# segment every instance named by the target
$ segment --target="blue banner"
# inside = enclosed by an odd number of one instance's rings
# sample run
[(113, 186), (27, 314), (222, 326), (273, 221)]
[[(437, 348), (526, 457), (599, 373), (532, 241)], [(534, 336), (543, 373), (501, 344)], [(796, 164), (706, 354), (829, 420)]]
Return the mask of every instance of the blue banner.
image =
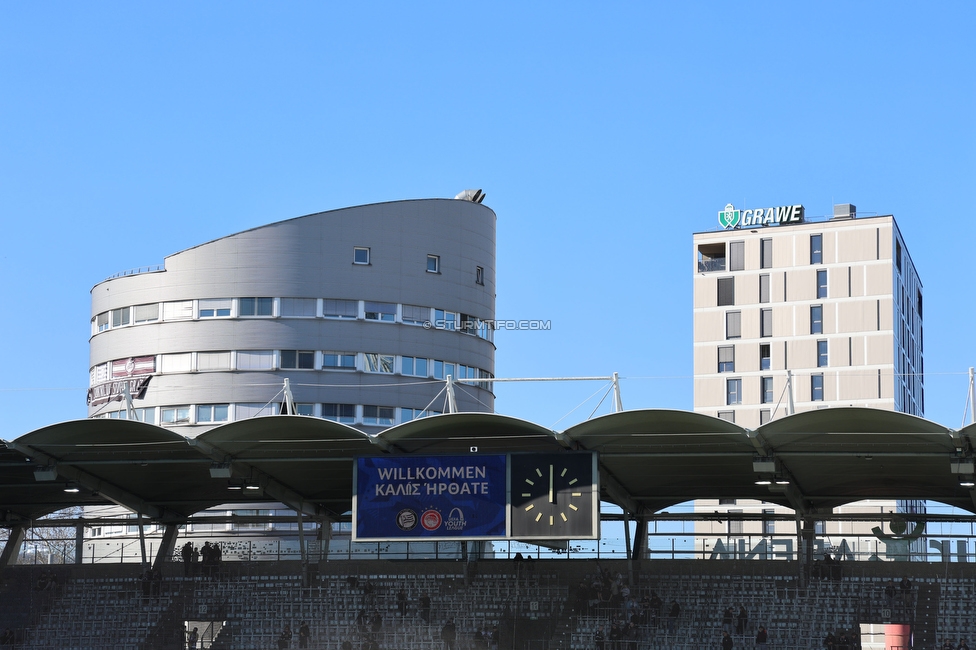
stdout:
[(403, 456), (363, 457), (357, 459), (353, 529), (354, 539), (363, 540), (458, 538), (504, 538), (506, 534), (506, 455), (466, 455), (422, 457)]

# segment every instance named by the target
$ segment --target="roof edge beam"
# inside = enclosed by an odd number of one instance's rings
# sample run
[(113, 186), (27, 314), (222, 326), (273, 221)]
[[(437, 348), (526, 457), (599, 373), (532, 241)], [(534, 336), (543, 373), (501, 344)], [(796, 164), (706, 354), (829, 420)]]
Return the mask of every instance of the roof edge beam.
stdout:
[(633, 515), (635, 515), (641, 511), (642, 506), (630, 496), (629, 492), (611, 475), (602, 466), (600, 469), (600, 477), (601, 485), (606, 491), (607, 496), (613, 501), (619, 505), (626, 511)]

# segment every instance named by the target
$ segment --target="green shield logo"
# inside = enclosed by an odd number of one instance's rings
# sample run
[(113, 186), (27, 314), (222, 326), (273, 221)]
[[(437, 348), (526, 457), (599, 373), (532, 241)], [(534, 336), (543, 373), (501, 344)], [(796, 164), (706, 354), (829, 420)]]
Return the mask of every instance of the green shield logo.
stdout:
[(718, 212), (718, 216), (719, 224), (725, 229), (732, 229), (738, 226), (740, 218), (740, 211), (735, 209), (731, 203), (726, 205), (724, 210)]

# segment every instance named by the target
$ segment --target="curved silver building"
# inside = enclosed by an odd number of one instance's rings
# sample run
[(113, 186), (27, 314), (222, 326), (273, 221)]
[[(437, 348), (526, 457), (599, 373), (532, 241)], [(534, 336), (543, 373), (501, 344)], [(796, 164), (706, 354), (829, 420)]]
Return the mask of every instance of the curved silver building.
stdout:
[(127, 417), (125, 393), (134, 398), (132, 414), (141, 420), (175, 428), (188, 437), (227, 421), (278, 413), (291, 395), (295, 412), (350, 424), (368, 432), (446, 410), (445, 377), (486, 380), (456, 385), (457, 411), (494, 411), (490, 380), (494, 373), (495, 213), (476, 201), (484, 196), (466, 191), (454, 199), (408, 200), (345, 208), (282, 221), (224, 237), (169, 256), (161, 268), (120, 274), (92, 288), (89, 417)]

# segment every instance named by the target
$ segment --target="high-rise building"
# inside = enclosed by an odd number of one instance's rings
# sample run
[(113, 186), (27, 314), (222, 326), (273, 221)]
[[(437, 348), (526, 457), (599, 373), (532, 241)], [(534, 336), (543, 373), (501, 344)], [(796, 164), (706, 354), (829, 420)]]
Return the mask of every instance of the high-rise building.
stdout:
[(296, 413), (343, 422), (372, 432), (444, 409), (444, 379), (486, 379), (459, 385), (455, 391), (459, 411), (493, 411), (493, 395), (488, 381), (494, 373), (494, 303), (495, 213), (476, 201), (462, 199), (389, 202), (324, 212), (266, 225), (208, 242), (167, 257), (162, 267), (114, 276), (92, 288), (89, 417), (127, 417), (124, 401), (116, 401), (127, 386), (136, 397), (134, 415), (141, 420), (173, 428), (190, 437), (224, 422), (278, 413), (287, 400), (283, 388), (287, 379)]
[(806, 221), (802, 205), (738, 211), (730, 204), (720, 215), (722, 230), (694, 234), (694, 409), (753, 429), (777, 416), (832, 406), (866, 406), (922, 416), (924, 411), (922, 324), (922, 285), (893, 216), (857, 217), (853, 205), (835, 205), (833, 219)]
[[(802, 205), (740, 210), (730, 204), (718, 213), (718, 230), (694, 234), (694, 410), (752, 429), (789, 414), (837, 406), (856, 406), (892, 410), (920, 416), (924, 414), (922, 284), (893, 216), (857, 216), (855, 205), (835, 205), (832, 218), (808, 219)], [(723, 513), (728, 518), (696, 523), (696, 550), (708, 557), (751, 557), (790, 557), (797, 532), (790, 523), (774, 521), (774, 516), (789, 514), (787, 509), (759, 501), (736, 499), (695, 501), (696, 512)], [(889, 550), (871, 531), (870, 517), (885, 513), (924, 514), (924, 501), (872, 501), (845, 505), (834, 512), (865, 517), (863, 521), (817, 523), (817, 552), (833, 551), (846, 557), (904, 559), (904, 551)], [(912, 542), (911, 554), (924, 553), (924, 538)]]

